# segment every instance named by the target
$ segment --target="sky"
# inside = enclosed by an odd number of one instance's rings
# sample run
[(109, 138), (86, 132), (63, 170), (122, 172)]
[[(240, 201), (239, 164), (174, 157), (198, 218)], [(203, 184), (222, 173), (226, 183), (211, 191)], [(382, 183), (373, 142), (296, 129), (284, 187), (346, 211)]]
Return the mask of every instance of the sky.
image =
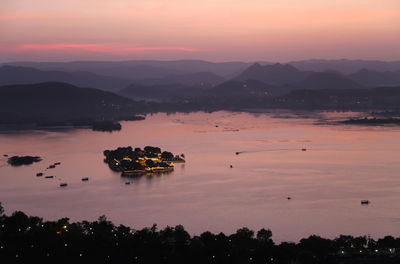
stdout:
[(400, 0), (203, 0), (199, 1), (189, 0), (0, 0), (0, 61), (60, 61), (83, 60), (176, 59), (200, 59), (214, 61), (286, 61), (316, 58), (327, 59), (349, 59), (400, 60)]

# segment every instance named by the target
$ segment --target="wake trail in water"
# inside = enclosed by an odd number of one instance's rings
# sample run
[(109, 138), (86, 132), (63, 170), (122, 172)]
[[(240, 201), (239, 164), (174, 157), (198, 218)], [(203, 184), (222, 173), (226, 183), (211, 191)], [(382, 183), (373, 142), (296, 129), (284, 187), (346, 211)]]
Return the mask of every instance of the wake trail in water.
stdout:
[(268, 152), (272, 152), (287, 151), (305, 151), (309, 149), (301, 148), (286, 148), (284, 149), (269, 149), (261, 150), (245, 151), (240, 151), (235, 153), (236, 155), (250, 153)]

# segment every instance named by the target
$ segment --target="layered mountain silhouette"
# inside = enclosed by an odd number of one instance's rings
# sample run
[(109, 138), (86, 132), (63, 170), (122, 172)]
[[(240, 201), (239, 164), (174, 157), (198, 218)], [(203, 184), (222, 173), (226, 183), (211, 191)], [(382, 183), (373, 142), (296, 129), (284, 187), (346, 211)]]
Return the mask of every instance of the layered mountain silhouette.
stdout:
[(196, 73), (181, 74), (177, 74), (169, 75), (165, 77), (156, 79), (151, 79), (139, 80), (135, 82), (137, 83), (147, 85), (163, 85), (178, 84), (183, 85), (201, 87), (199, 86), (208, 87), (212, 87), (221, 83), (226, 79), (222, 77), (210, 72), (194, 72)]
[(328, 72), (316, 72), (318, 73), (313, 73), (308, 76), (303, 80), (300, 81), (295, 85), (304, 89), (356, 89), (363, 88), (363, 86), (356, 82), (340, 74)]
[(395, 86), (400, 84), (400, 71), (395, 72), (391, 71), (380, 72), (378, 71), (374, 71), (366, 69), (363, 69), (355, 73), (348, 75), (349, 78), (363, 85), (368, 87), (387, 86)]
[(238, 74), (246, 68), (251, 65), (251, 63), (241, 62), (211, 62), (199, 60), (176, 60), (170, 61), (148, 60), (131, 60), (129, 61), (85, 61), (63, 62), (17, 62), (5, 63), (8, 65), (30, 67), (45, 70), (74, 71), (86, 71), (106, 76), (111, 76), (136, 80), (163, 78), (169, 75), (179, 75), (200, 72), (210, 72), (219, 76), (227, 77), (231, 77)]
[(290, 91), (298, 89), (357, 89), (362, 88), (362, 85), (355, 81), (339, 73), (333, 72), (319, 72), (301, 71), (292, 65), (284, 64), (275, 64), (263, 66), (257, 63), (248, 68), (233, 80), (256, 80), (275, 87), (269, 87), (273, 95), (281, 95)]
[(180, 84), (171, 84), (149, 85), (137, 84), (133, 84), (119, 91), (120, 95), (136, 100), (157, 101), (177, 101), (197, 96), (202, 93), (204, 87), (198, 87)]
[[(400, 86), (400, 71), (378, 71), (365, 68), (349, 74), (335, 67), (322, 69), (323, 67), (345, 65), (357, 68), (365, 61), (306, 61), (293, 63), (297, 66), (289, 64), (271, 63), (264, 64), (258, 63), (253, 64), (238, 62), (217, 63), (187, 60), (189, 61), (133, 61), (111, 62), (80, 62), (56, 63), (22, 62), (0, 67), (0, 85), (11, 84), (27, 84), (43, 82), (40, 86), (31, 85), (40, 97), (31, 97), (41, 103), (35, 105), (26, 98), (32, 92), (13, 85), (18, 93), (12, 94), (9, 87), (6, 93), (0, 95), (10, 99), (1, 108), (4, 117), (18, 112), (11, 102), (17, 100), (16, 104), (27, 115), (51, 115), (51, 109), (44, 106), (54, 106), (54, 115), (66, 116), (74, 101), (80, 102), (79, 95), (82, 89), (73, 86), (98, 88), (119, 93), (119, 97), (130, 102), (129, 112), (136, 107), (144, 111), (148, 104), (133, 102), (126, 98), (156, 102), (151, 104), (151, 111), (178, 110), (183, 106), (185, 110), (199, 109), (206, 110), (210, 107), (214, 109), (234, 109), (234, 106), (248, 107), (288, 107), (299, 102), (308, 102), (307, 97), (312, 98), (331, 94), (333, 98), (337, 96), (335, 90), (350, 91), (352, 100), (343, 104), (371, 107), (381, 103), (369, 100), (358, 103), (357, 94), (362, 95), (364, 88), (386, 86)], [(49, 92), (53, 88), (68, 99), (66, 85), (58, 82), (70, 83), (70, 90), (79, 89), (75, 99), (71, 99), (68, 104), (63, 104), (57, 94)], [(396, 67), (396, 63), (375, 62), (367, 61), (365, 65), (383, 65), (391, 69)], [(96, 108), (100, 118), (107, 111), (113, 114), (119, 112), (114, 108)], [(73, 108), (70, 112), (77, 116), (92, 112), (89, 108), (78, 108), (82, 110), (78, 114)], [(318, 71), (304, 70), (304, 65), (322, 65)], [(45, 91), (54, 96), (54, 102), (58, 102), (61, 108), (51, 103), (53, 99), (46, 97)], [(120, 103), (110, 103), (120, 109), (128, 109)], [(281, 98), (281, 103), (275, 104), (271, 98)], [(86, 95), (82, 93), (82, 98), (88, 99), (88, 106), (93, 105)], [(99, 93), (95, 93), (93, 98), (98, 98)], [(331, 105), (337, 104), (329, 98)], [(110, 98), (118, 95), (109, 94)], [(68, 109), (61, 113), (63, 107)], [(27, 110), (33, 109), (32, 114)], [(385, 102), (390, 102), (386, 97)], [(47, 98), (47, 102), (42, 100)]]
[(46, 82), (63, 82), (82, 87), (93, 87), (105, 90), (116, 91), (121, 89), (132, 83), (132, 80), (113, 77), (104, 76), (88, 72), (81, 71), (71, 72), (67, 72), (51, 70), (47, 71), (32, 68), (17, 66), (9, 66), (8, 65), (0, 67), (0, 85), (23, 84), (28, 84)]
[(331, 60), (316, 59), (307, 60), (293, 61), (288, 63), (303, 71), (329, 71), (333, 70), (339, 72), (343, 74), (349, 74), (354, 73), (363, 69), (366, 69), (374, 71), (400, 71), (400, 61), (387, 61), (365, 60), (351, 60), (347, 59)]
[(127, 114), (128, 112), (139, 111), (144, 107), (141, 104), (113, 93), (93, 88), (80, 88), (66, 83), (50, 82), (37, 84), (0, 86), (0, 114), (2, 123), (8, 120), (19, 120), (17, 119), (34, 121), (55, 120), (80, 119), (84, 118), (97, 119), (106, 119)]
[(218, 97), (218, 96), (223, 97), (236, 97), (240, 98), (245, 97), (260, 97), (271, 96), (271, 92), (275, 87), (256, 80), (249, 80), (245, 81), (229, 81), (219, 85), (213, 88), (206, 90), (203, 95), (213, 96)]
[(296, 68), (288, 64), (277, 64), (267, 65), (263, 66), (258, 63), (256, 63), (251, 66), (242, 72), (241, 74), (234, 78), (234, 80), (242, 80), (240, 81), (249, 80), (256, 80), (273, 85), (293, 84), (302, 80), (307, 77), (311, 73), (307, 72), (300, 71)]
[(276, 107), (299, 108), (325, 109), (346, 110), (359, 110), (372, 109), (393, 110), (398, 111), (399, 107), (398, 107), (400, 99), (400, 87), (381, 87), (377, 88), (353, 89), (327, 89), (313, 90), (309, 89), (299, 90), (295, 90), (286, 95), (283, 96), (276, 100), (277, 104), (275, 104)]

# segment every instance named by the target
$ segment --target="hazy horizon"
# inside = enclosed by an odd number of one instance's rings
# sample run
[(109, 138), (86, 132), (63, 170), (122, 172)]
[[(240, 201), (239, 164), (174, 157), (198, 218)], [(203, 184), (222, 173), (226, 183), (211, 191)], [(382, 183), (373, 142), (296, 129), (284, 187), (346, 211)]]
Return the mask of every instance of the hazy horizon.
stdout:
[(4, 61), (0, 59), (0, 64), (15, 63), (28, 63), (32, 62), (36, 63), (64, 63), (87, 62), (119, 62), (142, 61), (158, 61), (162, 62), (185, 61), (199, 61), (215, 63), (259, 63), (263, 64), (270, 63), (289, 64), (294, 62), (311, 61), (361, 61), (369, 62), (371, 61), (392, 63), (390, 62), (400, 62), (400, 58), (391, 60), (372, 60), (360, 58), (358, 59), (339, 58), (335, 59), (317, 58), (307, 58), (299, 60), (278, 61), (256, 60), (212, 60), (188, 58), (186, 59), (159, 59), (155, 58), (151, 59), (139, 59), (135, 58), (127, 59), (113, 59), (105, 60), (97, 59), (67, 60), (69, 59), (61, 60), (4, 60)]
[(217, 1), (207, 0), (200, 2), (183, 0), (165, 1), (161, 0), (143, 1), (118, 0), (114, 1), (78, 1), (22, 0), (18, 1), (4, 0), (0, 5), (0, 31), (2, 35), (0, 42), (0, 61), (49, 61), (106, 60), (147, 59), (167, 60), (198, 59), (210, 61), (268, 61), (285, 62), (311, 58), (338, 59), (342, 58), (391, 61), (400, 59), (400, 2), (395, 0), (342, 0), (327, 3), (315, 0), (285, 0), (278, 2), (255, 0), (250, 3), (238, 0), (223, 0)]

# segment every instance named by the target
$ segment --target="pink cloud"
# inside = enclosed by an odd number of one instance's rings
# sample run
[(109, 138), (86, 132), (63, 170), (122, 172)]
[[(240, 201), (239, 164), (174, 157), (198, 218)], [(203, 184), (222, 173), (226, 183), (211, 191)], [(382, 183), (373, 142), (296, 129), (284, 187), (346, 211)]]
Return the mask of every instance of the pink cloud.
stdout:
[(0, 14), (0, 20), (18, 20), (29, 19), (48, 18), (53, 18), (58, 16), (56, 14), (52, 14), (40, 12), (10, 12), (6, 13)]
[(51, 44), (20, 44), (12, 46), (4, 47), (0, 47), (0, 49), (6, 49), (18, 52), (43, 51), (41, 52), (52, 51), (85, 51), (106, 53), (115, 54), (129, 54), (146, 52), (151, 51), (173, 51), (192, 52), (196, 52), (200, 51), (199, 49), (190, 47), (164, 46), (133, 46), (128, 44), (114, 43), (102, 43), (98, 44), (78, 43), (55, 43)]

